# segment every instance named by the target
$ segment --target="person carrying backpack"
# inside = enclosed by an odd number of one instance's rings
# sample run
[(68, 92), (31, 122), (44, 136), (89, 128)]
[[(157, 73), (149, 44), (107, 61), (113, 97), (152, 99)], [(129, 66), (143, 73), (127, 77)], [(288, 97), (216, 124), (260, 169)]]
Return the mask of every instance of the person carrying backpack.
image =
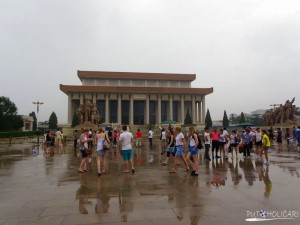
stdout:
[[(189, 135), (188, 140), (189, 148), (187, 156), (187, 163), (191, 165), (193, 170), (191, 174), (191, 176), (198, 176), (199, 171), (198, 158), (198, 149), (199, 139), (197, 134), (195, 131), (194, 127), (189, 127)], [(191, 158), (192, 156), (193, 160), (192, 162)]]

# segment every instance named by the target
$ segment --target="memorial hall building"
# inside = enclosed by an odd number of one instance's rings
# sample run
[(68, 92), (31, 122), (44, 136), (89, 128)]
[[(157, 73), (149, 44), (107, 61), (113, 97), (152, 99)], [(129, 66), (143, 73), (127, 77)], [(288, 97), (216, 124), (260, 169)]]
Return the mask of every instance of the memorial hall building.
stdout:
[(64, 92), (68, 97), (68, 123), (71, 125), (75, 110), (88, 99), (91, 103), (95, 103), (100, 115), (100, 123), (113, 123), (133, 125), (158, 124), (167, 120), (172, 120), (183, 124), (188, 110), (194, 123), (204, 124), (205, 115), (205, 96), (209, 94), (213, 93), (213, 88), (192, 88), (191, 84), (196, 78), (196, 74), (149, 73), (127, 72), (84, 71), (77, 71), (77, 74), (83, 85), (66, 85), (60, 84), (60, 90)]

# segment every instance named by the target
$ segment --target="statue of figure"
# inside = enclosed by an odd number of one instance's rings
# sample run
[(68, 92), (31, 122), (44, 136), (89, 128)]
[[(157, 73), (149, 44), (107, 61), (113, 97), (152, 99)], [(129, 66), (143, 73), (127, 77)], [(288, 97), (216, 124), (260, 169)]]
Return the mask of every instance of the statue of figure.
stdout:
[(284, 122), (290, 122), (290, 118), (292, 115), (291, 116), (292, 112), (293, 102), (295, 101), (295, 97), (294, 97), (291, 102), (288, 99), (286, 102), (284, 106), (283, 105), (284, 109)]
[(83, 124), (84, 120), (83, 122), (84, 118), (84, 107), (81, 103), (78, 108), (76, 110), (76, 114), (79, 118), (80, 120), (80, 124)]
[(97, 107), (95, 103), (94, 103), (92, 104), (91, 105), (91, 123), (94, 124), (98, 124), (100, 118), (99, 113)]
[(275, 124), (283, 124), (284, 112), (284, 108), (282, 104), (280, 104), (280, 105), (277, 109), (276, 107), (275, 114)]
[(84, 122), (91, 121), (90, 114), (91, 116), (91, 103), (89, 99), (87, 99), (84, 104)]

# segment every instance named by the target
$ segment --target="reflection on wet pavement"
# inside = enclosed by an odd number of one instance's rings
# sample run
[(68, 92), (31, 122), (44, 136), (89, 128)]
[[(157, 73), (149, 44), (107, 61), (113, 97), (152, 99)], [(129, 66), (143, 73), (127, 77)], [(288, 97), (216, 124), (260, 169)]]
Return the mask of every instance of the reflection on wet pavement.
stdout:
[[(222, 159), (206, 161), (200, 156), (200, 170), (199, 177), (193, 177), (184, 170), (184, 166), (180, 165), (176, 174), (169, 174), (173, 161), (169, 161), (169, 165), (163, 167), (161, 163), (166, 157), (161, 155), (158, 143), (154, 143), (153, 148), (145, 147), (134, 149), (134, 160), (136, 171), (135, 175), (123, 173), (123, 163), (119, 152), (112, 147), (108, 156), (109, 161), (107, 173), (98, 178), (95, 157), (89, 165), (89, 173), (78, 173), (78, 166), (81, 160), (79, 152), (70, 145), (54, 150), (54, 155), (45, 155), (41, 147), (37, 153), (33, 154), (31, 149), (17, 153), (13, 152), (0, 153), (0, 224), (124, 224), (185, 224), (246, 224), (247, 212), (263, 210), (269, 211), (290, 210), (300, 212), (300, 198), (297, 193), (299, 185), (300, 153), (285, 151), (279, 153), (272, 149), (270, 155), (270, 165), (267, 167), (253, 157), (245, 160), (241, 155), (237, 158)], [(300, 224), (300, 217), (292, 220), (270, 221), (264, 221), (263, 224)]]

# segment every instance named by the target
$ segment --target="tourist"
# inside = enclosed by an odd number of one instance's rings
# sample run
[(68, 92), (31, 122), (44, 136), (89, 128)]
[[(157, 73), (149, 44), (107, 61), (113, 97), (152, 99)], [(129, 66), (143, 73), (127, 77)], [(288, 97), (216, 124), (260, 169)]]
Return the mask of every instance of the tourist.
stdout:
[(113, 137), (113, 145), (116, 146), (117, 144), (117, 138), (118, 134), (117, 130), (114, 130)]
[(261, 158), (263, 153), (264, 153), (266, 161), (265, 164), (266, 165), (268, 166), (269, 165), (268, 154), (268, 150), (270, 147), (270, 140), (266, 133), (266, 130), (263, 129), (262, 132), (263, 135), (262, 140), (262, 145), (263, 143), (262, 147), (263, 151), (261, 154)]
[(210, 136), (211, 134), (212, 146), (212, 158), (214, 158), (214, 151), (216, 150), (215, 156), (216, 158), (220, 158), (220, 156), (218, 156), (219, 144), (219, 138), (220, 134), (215, 126), (214, 129), (211, 133)]
[(167, 165), (168, 161), (171, 155), (174, 159), (175, 155), (175, 149), (174, 151), (175, 146), (175, 143), (174, 132), (172, 128), (170, 127), (169, 126), (166, 130), (166, 135), (167, 151), (167, 156), (164, 162), (162, 162), (162, 165)]
[(231, 152), (231, 156), (232, 160), (233, 158), (234, 151), (232, 150), (235, 150), (236, 159), (238, 159), (238, 151), (237, 147), (239, 143), (238, 137), (237, 136), (237, 132), (236, 130), (232, 130), (230, 137), (230, 143), (229, 148)]
[(250, 134), (250, 130), (248, 127), (245, 131), (245, 132), (243, 136), (243, 141), (245, 149), (244, 151), (244, 155), (245, 159), (246, 157), (250, 158), (251, 154), (250, 156), (250, 152), (253, 140), (252, 138), (253, 138)]
[(164, 128), (162, 128), (161, 135), (160, 134), (161, 146), (161, 154), (162, 156), (165, 152), (166, 148), (166, 133)]
[(46, 142), (45, 141), (46, 152), (44, 153), (49, 154), (49, 149), (51, 145), (51, 141), (50, 132), (49, 130), (47, 131), (46, 132), (46, 138), (45, 136)]
[(153, 136), (153, 132), (150, 127), (148, 134), (149, 142), (150, 147), (152, 147)]
[(286, 128), (285, 139), (286, 139), (288, 148), (289, 148), (291, 144), (292, 147), (293, 141), (293, 136), (290, 131), (290, 128)]
[(295, 132), (295, 136), (297, 140), (297, 149), (299, 153), (300, 149), (300, 127), (299, 125)]
[(135, 172), (133, 163), (132, 144), (133, 140), (133, 136), (131, 132), (127, 131), (127, 126), (123, 125), (122, 128), (123, 132), (122, 132), (119, 137), (119, 141), (118, 143), (120, 147), (121, 145), (123, 159), (125, 163), (125, 170), (122, 172), (126, 173), (129, 173), (128, 162), (129, 161), (131, 168), (132, 173), (134, 173)]
[(136, 133), (136, 147), (141, 147), (142, 143), (142, 133), (139, 128)]
[[(191, 176), (198, 176), (199, 169), (198, 158), (198, 149), (197, 147), (199, 142), (198, 140), (198, 136), (195, 131), (194, 127), (189, 127), (189, 132), (188, 141), (189, 147), (187, 157), (187, 162), (191, 165), (193, 170), (192, 171)], [(190, 157), (192, 157), (193, 161), (191, 161)]]
[[(105, 140), (108, 144), (109, 146), (110, 142), (110, 141), (107, 135), (105, 134), (103, 129), (101, 128), (99, 128), (96, 137), (97, 148), (96, 152), (97, 156), (97, 164), (98, 176), (100, 176), (106, 173), (106, 159), (105, 155), (106, 149), (105, 151), (104, 146)], [(101, 160), (103, 164), (103, 169), (101, 172)]]
[(262, 141), (262, 134), (260, 128), (257, 128), (255, 134), (255, 141), (256, 151), (255, 153), (259, 156), (261, 151)]
[(57, 129), (56, 134), (55, 132), (56, 139), (56, 143), (58, 147), (62, 147), (62, 134), (60, 130), (61, 129)]
[(220, 129), (219, 139), (219, 143), (220, 155), (220, 157), (223, 152), (223, 157), (226, 158), (227, 158), (225, 154), (225, 148), (226, 140), (226, 136), (224, 134), (223, 129)]
[(209, 160), (210, 162), (211, 160), (211, 159), (209, 155), (209, 151), (211, 143), (210, 133), (209, 132), (209, 128), (207, 127), (203, 130), (205, 131), (204, 133), (204, 137), (205, 153), (205, 159)]
[(78, 132), (76, 129), (73, 135), (74, 148), (78, 147), (77, 146), (78, 138)]
[(83, 127), (80, 137), (80, 151), (82, 155), (82, 160), (78, 170), (79, 173), (83, 173), (88, 171), (87, 169), (88, 157), (86, 149), (88, 149), (88, 140), (89, 142), (88, 135), (88, 129), (84, 129)]
[(175, 130), (175, 136), (176, 134), (175, 140), (176, 152), (175, 154), (174, 165), (173, 169), (171, 169), (170, 173), (176, 173), (177, 164), (178, 158), (181, 158), (186, 166), (186, 172), (190, 171), (189, 170), (189, 167), (187, 162), (183, 155), (184, 153), (183, 154), (185, 147), (185, 139), (183, 133), (181, 131), (181, 127), (176, 127)]
[(278, 147), (278, 151), (281, 152), (282, 150), (282, 133), (281, 128), (277, 128), (276, 140)]

